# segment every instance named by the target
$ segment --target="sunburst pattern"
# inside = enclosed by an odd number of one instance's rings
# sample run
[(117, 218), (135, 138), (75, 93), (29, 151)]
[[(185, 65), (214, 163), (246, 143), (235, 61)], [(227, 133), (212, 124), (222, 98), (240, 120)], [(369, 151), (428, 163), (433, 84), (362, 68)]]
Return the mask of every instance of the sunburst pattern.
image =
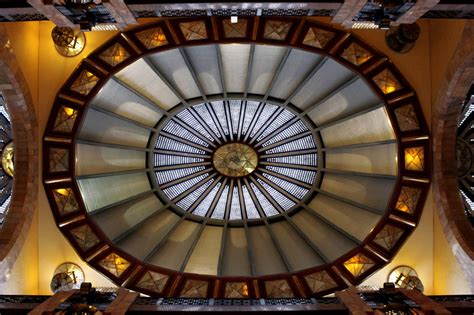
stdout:
[(3, 97), (0, 95), (0, 146), (2, 158), (2, 162), (0, 165), (0, 227), (1, 227), (6, 217), (10, 205), (13, 185), (14, 167), (13, 134), (10, 117), (6, 109)]
[[(306, 124), (287, 109), (273, 104), (250, 101), (231, 100), (227, 102), (219, 101), (196, 105), (180, 112), (162, 127), (155, 146), (155, 155), (156, 179), (164, 195), (183, 210), (198, 216), (222, 220), (259, 219), (266, 216), (274, 216), (289, 210), (296, 206), (309, 192), (308, 185), (312, 185), (315, 179), (317, 158), (315, 142)], [(296, 166), (298, 160), (303, 170)]]

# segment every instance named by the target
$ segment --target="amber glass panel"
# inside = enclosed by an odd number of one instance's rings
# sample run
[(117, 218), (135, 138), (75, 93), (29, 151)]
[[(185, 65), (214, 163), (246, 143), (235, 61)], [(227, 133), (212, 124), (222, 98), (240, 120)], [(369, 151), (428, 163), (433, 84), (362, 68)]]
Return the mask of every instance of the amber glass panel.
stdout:
[(112, 66), (115, 66), (126, 60), (126, 59), (130, 57), (130, 55), (125, 49), (125, 48), (118, 43), (115, 43), (115, 44), (108, 48), (99, 55), (100, 60), (101, 59)]
[(181, 23), (179, 24), (184, 36), (186, 40), (190, 41), (195, 40), (200, 40), (207, 39), (207, 35), (206, 26), (204, 21), (195, 21), (193, 22), (189, 22)]

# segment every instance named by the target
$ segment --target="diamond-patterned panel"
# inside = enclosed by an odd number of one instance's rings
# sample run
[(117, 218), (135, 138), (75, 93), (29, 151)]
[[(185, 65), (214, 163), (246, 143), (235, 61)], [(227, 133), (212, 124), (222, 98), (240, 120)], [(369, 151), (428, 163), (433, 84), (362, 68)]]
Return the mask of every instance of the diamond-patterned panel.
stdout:
[(421, 189), (419, 188), (407, 187), (402, 187), (399, 197), (396, 204), (395, 208), (401, 211), (406, 212), (412, 214), (415, 212), (421, 193)]
[(65, 106), (61, 106), (61, 107), (56, 118), (54, 125), (53, 130), (59, 132), (64, 132), (68, 133), (72, 132), (74, 125), (75, 122), (77, 117), (78, 111), (69, 107)]
[(206, 298), (207, 296), (207, 292), (209, 283), (207, 281), (197, 280), (187, 280), (184, 287), (181, 292), (180, 297), (195, 298)]
[(88, 95), (93, 88), (98, 83), (99, 79), (97, 76), (86, 70), (82, 70), (80, 74), (72, 84), (71, 83), (70, 89), (73, 91), (83, 95)]
[(271, 20), (267, 20), (265, 25), (264, 34), (264, 38), (266, 39), (282, 41), (286, 40), (287, 37), (290, 29), (292, 25), (292, 22), (276, 21)]
[(186, 40), (190, 41), (197, 40), (203, 40), (208, 38), (207, 33), (206, 26), (204, 21), (195, 21), (193, 22), (187, 22), (179, 23), (179, 25), (181, 29)]
[(354, 42), (353, 42), (345, 49), (341, 55), (343, 58), (355, 65), (358, 66), (369, 60), (372, 56), (372, 54), (358, 44)]
[(70, 231), (72, 235), (76, 241), (83, 251), (86, 251), (90, 249), (100, 242), (96, 235), (88, 225), (83, 225), (76, 228), (75, 228)]
[(326, 271), (321, 271), (311, 274), (309, 274), (305, 276), (304, 277), (310, 289), (313, 294), (317, 293), (331, 289), (336, 288), (338, 285)]
[(223, 20), (224, 36), (227, 38), (242, 38), (246, 37), (247, 27), (247, 20), (245, 19), (239, 19), (237, 23), (231, 23), (230, 19), (225, 19)]
[(50, 148), (49, 151), (49, 171), (52, 172), (61, 172), (68, 171), (69, 169), (69, 151), (68, 149), (56, 148)]
[(225, 290), (224, 297), (227, 298), (248, 298), (249, 294), (249, 289), (247, 283), (243, 282), (227, 282), (225, 286)]
[(390, 70), (386, 69), (381, 72), (375, 76), (373, 78), (374, 81), (385, 95), (395, 91), (399, 90), (401, 87), (401, 85)]
[(409, 170), (418, 171), (423, 171), (425, 167), (424, 164), (424, 147), (412, 147), (410, 148), (405, 148), (404, 152), (405, 160), (405, 169)]
[(404, 231), (403, 229), (390, 225), (385, 225), (383, 229), (377, 234), (373, 241), (380, 246), (388, 251), (390, 251), (397, 242), (402, 235)]
[(168, 44), (168, 42), (165, 35), (163, 31), (160, 27), (155, 27), (157, 28), (153, 28), (149, 29), (136, 33), (136, 35), (139, 40), (147, 49), (151, 49)]
[(169, 276), (167, 275), (152, 271), (147, 271), (141, 278), (136, 285), (137, 287), (141, 288), (158, 293), (162, 292), (168, 280)]
[(118, 43), (115, 43), (115, 44), (108, 48), (99, 55), (100, 60), (101, 59), (113, 67), (119, 64), (124, 61), (130, 57), (130, 55), (123, 46)]
[(333, 32), (318, 28), (314, 27), (310, 27), (303, 41), (303, 44), (314, 47), (322, 49), (334, 38), (336, 34)]
[(60, 213), (60, 215), (64, 215), (70, 213), (79, 209), (79, 207), (77, 201), (71, 188), (60, 188), (58, 189), (54, 189), (53, 192), (54, 199), (58, 209)]
[(273, 281), (266, 281), (265, 283), (265, 287), (268, 299), (269, 298), (289, 298), (294, 297), (294, 296), (293, 292), (288, 283), (286, 280), (277, 280)]
[(106, 270), (112, 274), (117, 277), (119, 277), (129, 268), (131, 264), (125, 259), (114, 253), (111, 253), (99, 262), (99, 265)]
[(420, 127), (414, 108), (412, 104), (408, 104), (400, 107), (394, 110), (395, 115), (400, 129), (402, 131), (410, 131), (420, 129)]
[(375, 262), (371, 259), (362, 254), (357, 254), (345, 262), (344, 263), (344, 267), (356, 278), (357, 278), (365, 272), (375, 265)]

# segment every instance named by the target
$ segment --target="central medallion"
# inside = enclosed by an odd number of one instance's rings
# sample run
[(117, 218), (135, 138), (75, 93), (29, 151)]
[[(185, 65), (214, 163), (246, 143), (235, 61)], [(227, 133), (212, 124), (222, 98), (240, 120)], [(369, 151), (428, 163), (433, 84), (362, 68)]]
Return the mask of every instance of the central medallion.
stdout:
[(240, 177), (245, 176), (251, 173), (256, 169), (258, 162), (258, 156), (255, 150), (246, 144), (238, 143), (229, 143), (218, 148), (215, 152), (213, 158), (213, 164), (219, 173), (231, 177)]

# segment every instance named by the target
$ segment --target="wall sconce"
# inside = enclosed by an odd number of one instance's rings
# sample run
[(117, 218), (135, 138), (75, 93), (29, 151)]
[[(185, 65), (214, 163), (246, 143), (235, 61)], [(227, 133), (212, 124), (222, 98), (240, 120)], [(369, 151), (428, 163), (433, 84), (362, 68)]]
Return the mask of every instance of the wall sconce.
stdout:
[(76, 31), (69, 27), (60, 27), (56, 26), (52, 31), (51, 35), (56, 49), (58, 53), (66, 57), (72, 57), (76, 56), (82, 52), (84, 48), (85, 44), (85, 38), (84, 34), (81, 30)]

